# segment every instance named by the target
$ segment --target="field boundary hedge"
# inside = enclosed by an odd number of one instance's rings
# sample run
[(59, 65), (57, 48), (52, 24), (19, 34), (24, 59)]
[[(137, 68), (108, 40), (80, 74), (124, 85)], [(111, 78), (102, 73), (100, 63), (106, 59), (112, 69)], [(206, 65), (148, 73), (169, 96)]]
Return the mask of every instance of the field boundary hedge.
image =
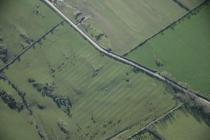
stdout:
[(209, 1), (210, 0), (206, 0), (200, 4), (196, 7), (190, 10), (188, 11), (190, 12), (188, 12), (176, 20), (174, 21), (170, 24), (165, 27), (158, 32), (153, 35), (145, 40), (145, 41), (142, 42), (138, 45), (126, 53), (122, 55), (124, 56), (128, 56), (127, 55), (133, 52), (140, 47), (141, 47), (149, 41), (161, 33), (162, 33), (168, 29), (174, 26), (179, 22), (185, 18), (187, 18), (187, 17), (195, 14), (194, 11), (198, 10), (200, 8), (204, 5), (208, 3)]

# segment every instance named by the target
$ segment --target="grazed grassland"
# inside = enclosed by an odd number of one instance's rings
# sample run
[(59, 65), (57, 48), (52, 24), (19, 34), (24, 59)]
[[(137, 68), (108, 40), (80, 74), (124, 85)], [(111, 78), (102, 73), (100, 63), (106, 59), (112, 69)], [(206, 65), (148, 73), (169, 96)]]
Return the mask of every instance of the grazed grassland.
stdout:
[(86, 19), (80, 27), (84, 30), (94, 39), (105, 48), (111, 48), (115, 52), (119, 54), (123, 54), (127, 52), (131, 49), (138, 45), (146, 39), (156, 33), (169, 24), (174, 21), (179, 17), (186, 13), (186, 11), (179, 7), (177, 4), (172, 1), (164, 0), (152, 0), (148, 1), (144, 0), (105, 0), (90, 0), (86, 1), (82, 0), (66, 0), (63, 4), (62, 3), (56, 5), (68, 16), (73, 19), (77, 19), (75, 20), (79, 22), (82, 17), (86, 17)]
[[(104, 139), (117, 132), (131, 125), (137, 124), (137, 130), (153, 119), (159, 116), (174, 106), (175, 102), (172, 98), (171, 91), (166, 88), (164, 84), (149, 77), (140, 72), (134, 72), (132, 68), (124, 65), (104, 56), (98, 52), (77, 34), (69, 25), (65, 25), (58, 28), (53, 34), (48, 36), (45, 41), (34, 49), (29, 50), (29, 52), (22, 57), (20, 62), (13, 64), (5, 73), (9, 79), (22, 90), (26, 92), (26, 97), (29, 103), (41, 104), (47, 108), (42, 110), (32, 106), (33, 111), (44, 127), (47, 134), (53, 136), (54, 132), (53, 130), (59, 131), (56, 124), (61, 121), (67, 124), (68, 136), (74, 139)], [(38, 83), (44, 85), (50, 85), (54, 87), (52, 92), (49, 94), (59, 97), (64, 97), (70, 99), (72, 106), (70, 109), (70, 117), (67, 117), (67, 110), (61, 107), (56, 109), (56, 103), (47, 95), (43, 96), (43, 92), (38, 91), (34, 83)], [(29, 82), (29, 78), (34, 80), (37, 82)]]
[(210, 62), (209, 64), (210, 56), (210, 32), (209, 27), (210, 17), (209, 19), (210, 9), (209, 2), (200, 8), (193, 12), (193, 15), (188, 16), (182, 20), (174, 26), (160, 34), (153, 39), (149, 41), (141, 47), (140, 47), (133, 52), (128, 55), (128, 57), (144, 65), (157, 70), (162, 74), (181, 82), (186, 86), (200, 92), (203, 96), (210, 97)]

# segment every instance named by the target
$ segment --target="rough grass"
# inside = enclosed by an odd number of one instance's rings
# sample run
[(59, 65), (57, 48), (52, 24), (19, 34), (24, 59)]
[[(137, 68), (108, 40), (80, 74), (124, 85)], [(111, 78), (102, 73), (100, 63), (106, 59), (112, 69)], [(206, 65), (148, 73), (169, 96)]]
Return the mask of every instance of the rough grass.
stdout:
[[(68, 25), (65, 25), (58, 28), (53, 34), (48, 36), (42, 44), (33, 49), (29, 50), (21, 59), (21, 61), (14, 64), (7, 70), (5, 72), (8, 78), (12, 80), (20, 89), (26, 92), (26, 97), (29, 103), (37, 103), (45, 105), (47, 108), (43, 110), (40, 110), (35, 107), (31, 107), (36, 117), (41, 123), (45, 129), (46, 133), (50, 136), (56, 136), (58, 132), (60, 138), (64, 137), (57, 127), (58, 120), (62, 120), (66, 123), (70, 135), (72, 139), (88, 139), (95, 140), (104, 139), (129, 126), (135, 124), (137, 125), (136, 130), (137, 130), (153, 119), (159, 116), (174, 106), (175, 102), (172, 98), (171, 91), (166, 88), (164, 84), (149, 77), (141, 72), (137, 73), (134, 72), (131, 67), (124, 65), (104, 56), (98, 52)], [(28, 78), (32, 78), (41, 83), (50, 83), (54, 82), (56, 86), (53, 95), (69, 97), (72, 103), (71, 113), (72, 117), (68, 118), (66, 114), (53, 103), (53, 101), (47, 97), (44, 97), (32, 87), (32, 85), (28, 83)]]
[[(197, 15), (192, 15), (187, 17), (175, 26), (161, 34), (156, 37), (148, 42), (144, 45), (128, 55), (128, 57), (144, 65), (157, 70), (163, 74), (182, 82), (186, 83), (188, 87), (198, 91), (204, 96), (209, 97), (210, 91), (210, 62), (209, 64), (210, 56), (210, 35), (209, 24), (210, 20), (209, 16), (210, 12), (210, 8), (209, 4), (201, 7), (201, 8), (194, 12)], [(161, 63), (162, 66), (158, 66), (156, 62)]]
[[(174, 21), (185, 13), (185, 11), (172, 1), (164, 0), (154, 0), (150, 1), (134, 0), (101, 0), (91, 0), (87, 1), (79, 0), (67, 0), (64, 4), (60, 4), (59, 8), (67, 15), (73, 19), (74, 19), (74, 14), (79, 11), (83, 13), (83, 16), (89, 17), (91, 21), (88, 25), (84, 22), (85, 27), (83, 26), (80, 28), (87, 29), (88, 34), (92, 34), (90, 30), (93, 28), (96, 30), (95, 32), (99, 31), (106, 34), (108, 37), (103, 40), (98, 42), (102, 44), (104, 48), (111, 48), (115, 53), (123, 54), (127, 52), (131, 49), (138, 45), (146, 39), (156, 33), (169, 24)], [(105, 40), (110, 43), (104, 43)], [(95, 38), (94, 36), (91, 37)]]
[[(19, 0), (18, 2), (13, 0), (1, 0), (0, 5), (0, 36), (2, 39), (2, 41), (0, 41), (0, 46), (2, 43), (2, 47), (8, 49), (8, 61), (10, 60), (21, 51), (21, 50), (29, 45), (26, 42), (21, 36), (22, 35), (30, 39), (35, 40), (41, 35), (45, 33), (50, 28), (61, 20), (59, 17), (55, 16), (55, 14), (48, 9), (48, 7), (38, 0), (29, 0), (31, 1)], [(4, 62), (0, 62), (0, 66), (2, 66)], [(39, 12), (36, 14), (34, 13)]]
[(190, 114), (186, 112), (181, 111), (177, 111), (174, 115), (172, 120), (168, 120), (165, 122), (160, 123), (158, 124), (154, 127), (158, 132), (161, 135), (166, 139), (169, 140), (196, 140), (200, 139), (205, 140), (209, 140), (210, 138), (210, 133), (209, 135), (210, 129), (210, 127), (205, 124), (202, 120), (199, 121), (196, 119)]

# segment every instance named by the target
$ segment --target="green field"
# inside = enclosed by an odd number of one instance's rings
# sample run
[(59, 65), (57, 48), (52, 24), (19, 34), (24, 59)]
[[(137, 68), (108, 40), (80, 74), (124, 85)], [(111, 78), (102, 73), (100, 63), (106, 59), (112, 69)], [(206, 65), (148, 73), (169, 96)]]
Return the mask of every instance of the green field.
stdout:
[(210, 127), (205, 124), (202, 120), (199, 121), (193, 117), (190, 113), (184, 112), (180, 110), (175, 113), (172, 119), (173, 120), (167, 120), (158, 124), (157, 123), (154, 127), (155, 130), (167, 140), (205, 140), (209, 140), (210, 138), (210, 133), (209, 135), (210, 129)]
[(138, 45), (146, 39), (154, 34), (158, 32), (163, 28), (168, 25), (187, 12), (172, 1), (164, 0), (149, 0), (151, 1), (141, 0), (90, 0), (86, 1), (80, 0), (68, 0), (61, 4), (56, 5), (68, 16), (72, 19), (77, 19), (83, 17), (87, 17), (87, 20), (80, 27), (89, 34), (92, 38), (96, 39), (98, 35), (103, 34), (103, 36), (97, 42), (105, 48), (111, 48), (115, 52), (119, 54), (123, 54), (127, 52), (131, 49)]
[(19, 0), (20, 1), (16, 2), (13, 0), (1, 0), (0, 5), (0, 50), (3, 49), (7, 49), (7, 57), (4, 58), (4, 62), (0, 59), (0, 67), (11, 60), (16, 55), (22, 50), (28, 46), (41, 35), (45, 33), (47, 31), (53, 26), (57, 23), (60, 22), (61, 19), (56, 16), (53, 12), (49, 11), (49, 10), (46, 5), (44, 5), (41, 1), (37, 0), (29, 0), (31, 1)]
[(127, 56), (129, 58), (134, 60), (139, 63), (151, 68), (159, 71), (160, 73), (178, 81), (180, 81), (186, 86), (200, 92), (202, 96), (210, 97), (210, 62), (209, 64), (210, 56), (210, 32), (209, 28), (210, 16), (209, 18), (210, 11), (210, 7), (209, 3), (192, 12), (197, 15), (190, 15), (183, 19), (178, 23), (174, 26), (160, 34), (142, 46), (138, 48)]

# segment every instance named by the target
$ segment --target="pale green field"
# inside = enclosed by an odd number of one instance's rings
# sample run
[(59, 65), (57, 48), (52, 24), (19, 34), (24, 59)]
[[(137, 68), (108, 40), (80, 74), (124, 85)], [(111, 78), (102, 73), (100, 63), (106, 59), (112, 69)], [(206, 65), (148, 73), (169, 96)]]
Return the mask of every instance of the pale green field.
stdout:
[(85, 1), (81, 0), (67, 0), (64, 4), (60, 4), (59, 8), (68, 16), (73, 19), (75, 18), (74, 14), (79, 11), (85, 16), (89, 18), (88, 19), (81, 28), (85, 30), (95, 39), (95, 34), (105, 33), (106, 37), (97, 42), (105, 48), (111, 48), (115, 52), (119, 54), (123, 54), (127, 52), (131, 49), (138, 45), (146, 39), (154, 34), (158, 32), (163, 28), (168, 25), (187, 12), (181, 8), (175, 3), (173, 1), (165, 0), (103, 0), (89, 0)]
[[(8, 50), (8, 62), (24, 48), (28, 46), (28, 45), (22, 36), (20, 35), (24, 36), (29, 39), (35, 40), (47, 31), (53, 26), (57, 23), (61, 21), (61, 19), (48, 9), (48, 7), (38, 0), (18, 0), (18, 2), (13, 0), (1, 0), (0, 5), (0, 39), (1, 37), (0, 44), (0, 48), (7, 48)], [(0, 59), (0, 67), (4, 65)], [(34, 13), (39, 12), (38, 15)]]
[[(34, 107), (33, 106), (33, 111), (38, 120), (41, 120), (47, 134), (51, 135), (56, 134), (50, 129), (55, 129), (55, 132), (58, 132), (56, 124), (59, 120), (63, 120), (68, 125), (68, 129), (72, 139), (80, 140), (81, 139), (96, 139), (98, 140), (106, 138), (126, 127), (135, 124), (140, 128), (153, 119), (159, 116), (171, 108), (176, 104), (170, 91), (167, 90), (164, 84), (141, 73), (134, 73), (131, 67), (126, 66), (104, 56), (98, 52), (73, 30), (68, 24), (63, 27), (59, 27), (53, 34), (48, 36), (41, 46), (38, 46), (34, 49), (32, 49), (21, 58), (21, 61), (14, 64), (5, 71), (6, 75), (21, 89), (26, 92), (27, 101), (34, 103), (40, 103), (48, 107), (42, 111)], [(41, 96), (41, 93), (37, 92), (28, 81), (28, 78), (32, 78), (41, 83), (55, 83), (56, 87), (53, 93), (55, 95), (69, 97), (72, 103), (71, 113), (72, 117), (68, 118), (62, 110), (58, 109), (51, 99)], [(50, 71), (54, 68), (54, 72)]]
[(160, 123), (155, 126), (155, 128), (158, 132), (161, 135), (167, 140), (209, 140), (210, 138), (210, 127), (205, 124), (202, 120), (200, 121), (196, 120), (192, 115), (186, 112), (178, 111), (174, 114), (174, 115), (172, 120), (170, 122), (169, 120), (163, 123)]
[[(198, 14), (194, 15), (188, 16), (175, 26), (160, 34), (151, 40), (128, 55), (128, 58), (132, 59), (139, 63), (151, 68), (158, 70), (162, 74), (181, 82), (186, 86), (199, 92), (206, 97), (210, 97), (210, 62), (209, 64), (210, 56), (210, 32), (209, 28), (210, 16), (209, 18), (210, 10), (210, 6), (208, 2), (208, 5), (204, 5), (196, 11), (194, 11)], [(158, 63), (162, 65), (163, 66), (158, 66)]]

